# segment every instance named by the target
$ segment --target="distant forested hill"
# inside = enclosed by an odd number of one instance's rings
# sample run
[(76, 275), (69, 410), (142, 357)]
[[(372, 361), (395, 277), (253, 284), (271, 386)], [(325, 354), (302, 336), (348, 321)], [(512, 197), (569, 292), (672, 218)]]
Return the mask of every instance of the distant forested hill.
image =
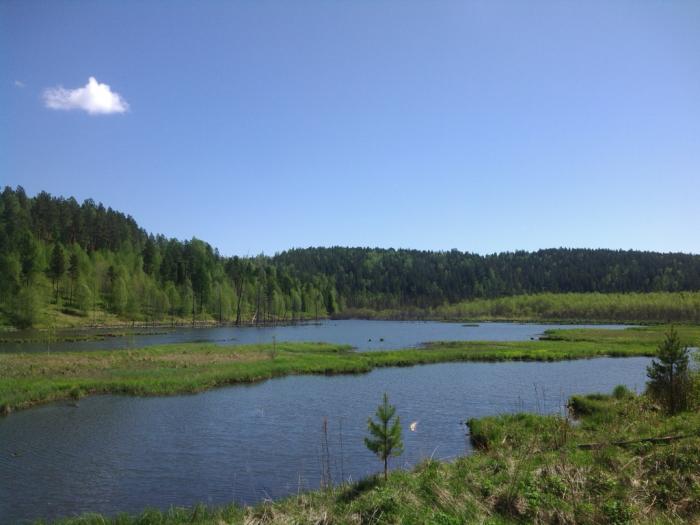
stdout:
[(551, 249), (534, 252), (510, 252), (483, 256), (454, 250), (445, 252), (341, 247), (293, 249), (275, 255), (246, 258), (221, 256), (215, 248), (197, 239), (181, 241), (147, 233), (131, 217), (90, 200), (79, 203), (73, 198), (54, 197), (44, 192), (29, 198), (21, 187), (6, 187), (0, 196), (0, 307), (5, 323), (23, 327), (47, 323), (47, 312), (89, 320), (98, 311), (122, 320), (157, 321), (172, 318), (248, 323), (320, 317), (350, 309), (376, 310), (442, 307), (469, 300), (528, 294), (576, 292), (585, 293), (671, 292), (700, 290), (700, 256), (678, 253), (575, 249)]
[(550, 292), (555, 293), (582, 292), (620, 293), (635, 292), (700, 290), (700, 256), (679, 253), (669, 254), (635, 251), (575, 249), (550, 249), (533, 252), (509, 252), (483, 256), (458, 251), (436, 252), (429, 251), (334, 247), (290, 250), (274, 256), (275, 263), (300, 279), (307, 280), (322, 275), (332, 279), (337, 293), (348, 306), (384, 308), (412, 305), (427, 307), (470, 299)]

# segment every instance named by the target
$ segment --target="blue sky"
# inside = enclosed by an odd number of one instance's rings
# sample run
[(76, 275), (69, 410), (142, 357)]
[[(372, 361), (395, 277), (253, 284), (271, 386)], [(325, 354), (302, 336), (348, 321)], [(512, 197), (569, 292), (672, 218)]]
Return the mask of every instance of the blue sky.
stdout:
[[(147, 230), (179, 238), (202, 237), (226, 254), (272, 253), (291, 247), (346, 245), (468, 250), (481, 253), (564, 246), (700, 252), (700, 1), (552, 1), (416, 2), (404, 1), (48, 2), (0, 1), (0, 183), (82, 199), (90, 197), (134, 216)], [(106, 106), (89, 106), (72, 90), (86, 86), (90, 77), (110, 87)], [(75, 105), (74, 110), (46, 107), (50, 102)], [(85, 108), (115, 110), (110, 114), (89, 113)]]

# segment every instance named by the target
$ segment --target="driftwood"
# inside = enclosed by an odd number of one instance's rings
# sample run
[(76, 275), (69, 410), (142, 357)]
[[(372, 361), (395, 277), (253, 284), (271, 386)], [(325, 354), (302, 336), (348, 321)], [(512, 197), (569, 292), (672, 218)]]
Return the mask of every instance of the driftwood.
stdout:
[(625, 446), (630, 444), (643, 443), (666, 443), (687, 438), (700, 436), (700, 431), (689, 434), (675, 435), (660, 437), (653, 437), (631, 440), (593, 443), (579, 444), (577, 448), (584, 449), (598, 449), (603, 447), (612, 445), (617, 446)]

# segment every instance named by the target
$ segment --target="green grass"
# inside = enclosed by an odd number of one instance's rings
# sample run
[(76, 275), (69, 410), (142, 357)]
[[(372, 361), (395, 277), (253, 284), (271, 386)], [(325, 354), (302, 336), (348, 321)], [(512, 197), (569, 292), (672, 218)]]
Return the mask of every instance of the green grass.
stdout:
[[(433, 342), (424, 348), (362, 353), (353, 351), (349, 346), (318, 343), (278, 343), (274, 350), (270, 344), (257, 345), (221, 346), (211, 343), (190, 343), (155, 346), (134, 350), (40, 353), (0, 353), (0, 414), (42, 403), (94, 394), (165, 395), (197, 392), (224, 385), (253, 382), (293, 374), (346, 374), (365, 373), (379, 367), (408, 366), (433, 363), (467, 361), (551, 361), (611, 356), (615, 357), (652, 356), (663, 333), (663, 327), (647, 327), (620, 331), (590, 330), (566, 330), (549, 332), (547, 340), (516, 342)], [(678, 331), (687, 342), (699, 340), (700, 327), (683, 325)]]
[[(112, 518), (91, 514), (63, 521), (63, 525), (114, 524), (297, 524), (425, 524), (454, 525), (466, 523), (505, 524), (517, 523), (646, 524), (696, 523), (700, 514), (700, 412), (689, 412), (673, 417), (665, 417), (646, 397), (618, 392), (616, 396), (594, 395), (595, 407), (575, 424), (563, 417), (528, 414), (504, 415), (471, 420), (467, 423), (478, 452), (449, 463), (426, 461), (410, 471), (393, 471), (385, 483), (379, 475), (326, 490), (304, 493), (275, 502), (267, 502), (251, 507), (228, 506), (218, 507), (173, 508), (168, 511), (149, 510), (137, 516), (122, 515)], [(613, 441), (668, 435), (691, 435), (665, 444), (635, 443), (625, 446), (612, 445)], [(595, 449), (581, 449), (580, 444), (600, 443)]]
[[(608, 343), (638, 345), (639, 343), (657, 345), (662, 342), (670, 325), (655, 325), (639, 327), (628, 327), (622, 330), (594, 329), (586, 328), (547, 330), (544, 337), (549, 340), (570, 341), (588, 341), (598, 343)], [(684, 344), (688, 346), (698, 346), (700, 342), (700, 325), (678, 325), (676, 328)]]

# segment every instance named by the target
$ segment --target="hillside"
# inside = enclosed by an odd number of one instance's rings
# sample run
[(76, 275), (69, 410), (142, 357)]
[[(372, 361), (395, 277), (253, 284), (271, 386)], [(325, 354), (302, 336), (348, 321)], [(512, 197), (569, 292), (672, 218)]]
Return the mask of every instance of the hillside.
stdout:
[[(0, 196), (0, 323), (17, 327), (49, 327), (136, 322), (219, 322), (252, 323), (288, 321), (338, 315), (433, 318), (569, 319), (647, 321), (697, 321), (700, 317), (700, 296), (681, 292), (700, 291), (700, 256), (690, 254), (565, 248), (483, 255), (457, 251), (430, 251), (340, 247), (293, 249), (271, 256), (225, 257), (209, 244), (198, 239), (182, 241), (148, 233), (131, 217), (88, 199), (80, 204), (73, 198), (54, 197), (44, 192), (29, 198), (21, 187), (6, 187)], [(503, 302), (503, 298), (518, 296), (517, 302)]]

